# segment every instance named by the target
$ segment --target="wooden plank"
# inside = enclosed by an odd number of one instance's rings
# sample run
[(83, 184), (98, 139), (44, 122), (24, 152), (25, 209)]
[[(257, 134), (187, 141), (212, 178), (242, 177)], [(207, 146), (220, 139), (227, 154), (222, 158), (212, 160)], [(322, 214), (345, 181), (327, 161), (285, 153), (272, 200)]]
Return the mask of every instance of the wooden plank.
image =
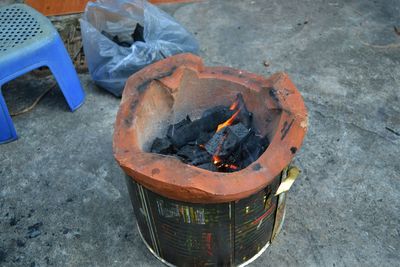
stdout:
[[(60, 0), (25, 0), (25, 3), (31, 6), (43, 14), (47, 16), (58, 15), (64, 15), (68, 14), (81, 13), (84, 11), (86, 4), (90, 1), (95, 1), (93, 0), (70, 0), (66, 1)], [(148, 1), (154, 4), (177, 3), (192, 2), (197, 0), (150, 0)]]

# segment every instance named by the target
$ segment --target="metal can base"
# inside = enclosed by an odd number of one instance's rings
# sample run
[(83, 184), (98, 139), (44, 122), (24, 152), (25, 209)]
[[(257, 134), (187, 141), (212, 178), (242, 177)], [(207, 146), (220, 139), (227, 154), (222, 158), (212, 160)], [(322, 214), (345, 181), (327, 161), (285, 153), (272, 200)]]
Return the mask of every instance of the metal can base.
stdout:
[[(165, 260), (156, 254), (154, 251), (146, 241), (141, 233), (139, 225), (137, 223), (137, 227), (139, 234), (139, 235), (142, 240), (147, 248), (155, 258), (156, 258), (161, 262), (167, 266), (172, 267), (177, 267), (177, 266), (170, 263)], [(250, 259), (247, 261), (237, 266), (239, 267), (243, 267), (253, 262), (259, 257), (263, 254), (270, 245), (270, 242), (268, 242), (261, 250)]]

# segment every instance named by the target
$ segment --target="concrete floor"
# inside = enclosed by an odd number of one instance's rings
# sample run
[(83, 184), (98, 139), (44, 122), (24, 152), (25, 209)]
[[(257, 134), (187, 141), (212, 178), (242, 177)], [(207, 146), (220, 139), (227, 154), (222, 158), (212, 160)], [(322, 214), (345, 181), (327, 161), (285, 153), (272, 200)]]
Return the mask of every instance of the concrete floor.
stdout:
[[(304, 171), (293, 187), (288, 202), (287, 219), (282, 233), (276, 241), (252, 266), (400, 266), (400, 88), (400, 36), (395, 34), (393, 26), (400, 26), (400, 2), (396, 0), (379, 1), (309, 0), (270, 0), (212, 0), (200, 3), (163, 6), (198, 37), (202, 48), (201, 55), (209, 65), (227, 65), (267, 76), (281, 70), (288, 72), (303, 95), (310, 114), (309, 133), (295, 163)], [(113, 158), (112, 149), (113, 124), (120, 100), (93, 85), (88, 75), (80, 75), (87, 97), (85, 104), (75, 113), (70, 113), (59, 91), (54, 89), (32, 112), (13, 118), (20, 137), (18, 141), (0, 146), (0, 266), (162, 266), (148, 251), (139, 238), (123, 175)], [(3, 90), (9, 107), (16, 108), (52, 83), (47, 79), (9, 83)], [(268, 61), (271, 66), (265, 67), (262, 61)]]

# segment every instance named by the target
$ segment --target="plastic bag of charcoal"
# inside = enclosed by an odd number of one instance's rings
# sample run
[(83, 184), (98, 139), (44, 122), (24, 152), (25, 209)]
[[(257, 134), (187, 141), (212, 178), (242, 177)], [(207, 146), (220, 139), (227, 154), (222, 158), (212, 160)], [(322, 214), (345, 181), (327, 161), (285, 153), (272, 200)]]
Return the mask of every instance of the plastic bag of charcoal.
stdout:
[(179, 53), (188, 52), (198, 54), (198, 42), (191, 33), (166, 13), (144, 0), (99, 0), (87, 4), (83, 17), (80, 21), (81, 27), (84, 51), (90, 75), (96, 84), (117, 96), (121, 96), (127, 78), (135, 72), (154, 62)]

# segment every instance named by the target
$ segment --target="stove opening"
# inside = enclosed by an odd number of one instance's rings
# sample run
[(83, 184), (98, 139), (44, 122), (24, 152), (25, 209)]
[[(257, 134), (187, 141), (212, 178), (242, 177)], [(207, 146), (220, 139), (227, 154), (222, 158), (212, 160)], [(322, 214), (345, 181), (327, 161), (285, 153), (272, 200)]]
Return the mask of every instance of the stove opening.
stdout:
[(180, 159), (183, 163), (189, 164), (212, 171), (225, 172), (231, 172), (238, 171), (246, 167), (259, 158), (259, 157), (266, 149), (269, 144), (268, 137), (260, 133), (253, 124), (253, 115), (247, 108), (242, 94), (238, 93), (233, 103), (229, 106), (219, 105), (205, 110), (199, 119), (193, 120), (188, 115), (182, 120), (177, 123), (169, 125), (166, 136), (160, 138), (158, 137), (153, 141), (150, 152), (174, 156)]

